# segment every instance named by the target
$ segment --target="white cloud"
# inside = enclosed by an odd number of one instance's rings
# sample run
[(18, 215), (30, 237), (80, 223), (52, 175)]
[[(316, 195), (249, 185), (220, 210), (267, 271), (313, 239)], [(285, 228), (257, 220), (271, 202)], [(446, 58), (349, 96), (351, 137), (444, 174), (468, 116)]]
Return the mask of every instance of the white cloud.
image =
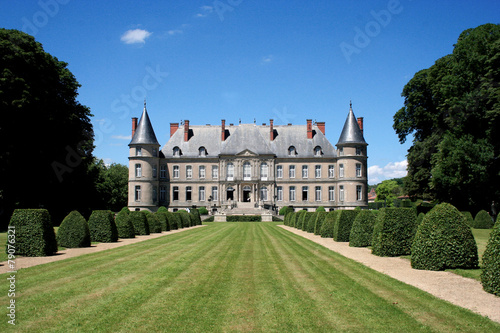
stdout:
[(173, 35), (182, 34), (183, 32), (182, 30), (178, 29), (175, 29), (167, 31), (167, 34), (172, 36)]
[(368, 182), (372, 185), (377, 184), (381, 182), (386, 179), (399, 178), (403, 177), (407, 175), (407, 159), (399, 162), (389, 162), (386, 166), (382, 167), (376, 165), (368, 167)]
[(124, 33), (121, 37), (121, 41), (125, 43), (126, 44), (133, 44), (140, 43), (144, 44), (145, 43), (145, 39), (149, 37), (152, 33), (142, 29), (135, 29), (133, 30), (129, 30)]
[(200, 18), (205, 17), (207, 16), (213, 12), (213, 7), (211, 6), (204, 6), (200, 7), (201, 12), (196, 14), (195, 17), (199, 17)]
[(131, 135), (112, 135), (111, 137), (114, 139), (125, 140), (131, 140)]
[(265, 64), (269, 63), (273, 61), (273, 56), (271, 55), (269, 55), (264, 57), (261, 60), (261, 61), (264, 65)]

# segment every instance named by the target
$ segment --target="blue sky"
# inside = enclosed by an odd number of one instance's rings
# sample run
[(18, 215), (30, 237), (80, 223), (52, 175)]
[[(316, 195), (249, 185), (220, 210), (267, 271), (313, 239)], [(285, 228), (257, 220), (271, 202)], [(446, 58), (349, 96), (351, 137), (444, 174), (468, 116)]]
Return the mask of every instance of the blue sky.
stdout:
[(403, 106), (402, 89), (417, 71), (429, 67), (439, 58), (451, 52), (461, 31), (487, 23), (499, 23), (500, 1), (422, 1), (412, 0), (356, 1), (236, 0), (196, 1), (104, 1), (42, 0), (38, 1), (1, 1), (0, 6), (0, 27), (22, 30), (34, 36), (50, 54), (65, 62), (81, 84), (79, 102), (91, 108), (96, 138), (95, 155), (109, 163), (114, 162), (128, 165), (128, 144), (130, 140), (131, 117), (140, 117), (144, 98), (159, 142), (163, 146), (168, 140), (170, 123), (188, 119), (192, 125), (219, 124), (222, 118), (228, 123), (266, 123), (272, 118), (278, 124), (305, 124), (307, 118), (326, 122), (326, 135), (333, 144), (337, 142), (352, 100), (355, 116), (364, 118), (364, 131), (369, 153), (369, 184), (375, 184), (385, 179), (405, 176), (406, 154), (411, 142), (401, 145), (392, 127), (394, 113)]

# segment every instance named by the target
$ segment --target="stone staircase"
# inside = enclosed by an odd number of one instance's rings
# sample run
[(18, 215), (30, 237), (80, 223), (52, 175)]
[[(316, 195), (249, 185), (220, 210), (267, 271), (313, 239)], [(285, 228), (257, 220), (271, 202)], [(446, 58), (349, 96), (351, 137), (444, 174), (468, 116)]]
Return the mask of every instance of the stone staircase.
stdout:
[(253, 202), (238, 202), (237, 207), (230, 209), (226, 209), (225, 212), (226, 215), (259, 215), (272, 213), (272, 212), (266, 209), (260, 209), (259, 207), (255, 207), (255, 203)]

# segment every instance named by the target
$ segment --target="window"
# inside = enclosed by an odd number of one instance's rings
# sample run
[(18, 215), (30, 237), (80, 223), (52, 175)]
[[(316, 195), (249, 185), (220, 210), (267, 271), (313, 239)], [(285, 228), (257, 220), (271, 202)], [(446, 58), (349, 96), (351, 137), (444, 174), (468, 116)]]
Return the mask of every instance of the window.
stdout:
[(249, 162), (244, 162), (243, 167), (243, 179), (246, 180), (250, 180), (251, 178), (251, 166)]
[(166, 187), (164, 186), (160, 186), (160, 201), (165, 201), (166, 195)]
[(213, 201), (217, 201), (218, 199), (218, 190), (217, 186), (213, 186), (211, 192), (212, 199)]
[(179, 167), (178, 165), (174, 165), (173, 168), (173, 178), (179, 178)]
[(296, 199), (296, 191), (295, 186), (290, 186), (289, 191), (289, 200), (291, 201), (295, 201)]
[(288, 149), (288, 154), (289, 156), (293, 156), (297, 155), (296, 148), (294, 146), (290, 146)]
[(344, 155), (344, 151), (342, 146), (340, 149), (339, 147), (339, 155), (342, 156)]
[(142, 156), (142, 149), (141, 147), (137, 147), (136, 150), (136, 156)]
[(142, 168), (141, 164), (136, 164), (135, 167), (135, 177), (137, 178), (142, 177)]
[(212, 179), (218, 179), (218, 166), (212, 166)]
[(179, 146), (178, 148), (177, 146), (173, 148), (173, 156), (177, 156), (176, 157), (180, 156), (180, 151)]
[(361, 147), (356, 147), (356, 155), (362, 155), (362, 151)]
[(329, 165), (328, 168), (328, 177), (331, 178), (335, 178), (335, 170), (334, 165)]
[(160, 168), (160, 178), (166, 178), (166, 165), (161, 165)]
[(260, 199), (263, 201), (267, 201), (268, 199), (268, 194), (267, 187), (261, 187), (260, 192)]
[(303, 186), (302, 189), (302, 199), (303, 201), (307, 201), (308, 199), (308, 188), (307, 186)]
[(320, 146), (316, 146), (314, 149), (314, 156), (319, 157), (323, 156), (322, 155), (322, 150)]
[(205, 201), (205, 188), (204, 186), (200, 186), (199, 189), (199, 201)]
[(277, 193), (276, 191), (277, 196), (277, 200), (279, 201), (283, 201), (283, 188), (282, 186), (278, 186), (277, 189)]
[(278, 165), (276, 169), (276, 177), (279, 178), (283, 178), (283, 167), (282, 165)]
[(295, 178), (295, 165), (290, 165), (289, 168), (289, 178)]
[(186, 178), (190, 179), (191, 177), (192, 179), (192, 166), (188, 165), (187, 167), (186, 165)]
[(339, 187), (339, 199), (342, 203), (344, 200), (344, 187), (345, 186), (341, 185)]
[(157, 187), (155, 186), (153, 186), (152, 191), (152, 198), (153, 202), (156, 202), (157, 200)]
[(141, 201), (141, 186), (135, 186), (135, 201)]
[(262, 163), (260, 167), (260, 170), (261, 180), (267, 180), (268, 178), (268, 167), (267, 163)]
[(357, 163), (356, 166), (356, 177), (361, 177), (362, 175), (362, 171), (361, 173), (362, 167), (360, 163)]
[(175, 201), (178, 201), (179, 199), (179, 188), (176, 186), (174, 186), (173, 189), (173, 194), (172, 198), (174, 198), (171, 200)]
[(335, 190), (334, 186), (329, 186), (328, 193), (328, 200), (331, 201), (335, 201)]
[(154, 148), (152, 150), (152, 155), (153, 157), (157, 157), (157, 150), (158, 149)]
[(316, 186), (315, 189), (315, 201), (321, 201), (321, 186)]
[(200, 179), (204, 179), (206, 175), (205, 170), (205, 166), (199, 166), (199, 177)]
[(316, 165), (315, 168), (315, 178), (321, 178), (321, 165)]
[(207, 156), (207, 152), (205, 148), (206, 147), (200, 147), (199, 150), (199, 156), (203, 157)]
[(344, 166), (345, 165), (341, 164), (339, 166), (339, 178), (343, 178), (344, 176)]
[(234, 178), (234, 167), (233, 163), (228, 163), (227, 166), (227, 180), (233, 180)]
[(153, 166), (152, 170), (152, 174), (153, 178), (156, 178), (157, 176), (157, 166), (155, 166), (157, 165)]
[(191, 201), (192, 199), (192, 190), (191, 186), (187, 186), (186, 189), (186, 201)]
[(363, 186), (359, 185), (357, 186), (356, 187), (356, 200), (358, 200), (359, 201), (363, 199), (362, 192), (362, 187)]
[(303, 165), (302, 168), (302, 178), (308, 178), (308, 167), (307, 165)]

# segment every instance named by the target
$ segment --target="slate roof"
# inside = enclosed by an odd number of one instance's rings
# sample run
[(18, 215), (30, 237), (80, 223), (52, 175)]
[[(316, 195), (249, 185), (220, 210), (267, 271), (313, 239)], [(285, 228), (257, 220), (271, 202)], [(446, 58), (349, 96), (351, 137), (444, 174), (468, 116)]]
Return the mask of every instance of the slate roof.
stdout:
[(350, 144), (362, 144), (367, 145), (362, 132), (359, 127), (358, 123), (354, 114), (351, 106), (341, 134), (337, 145)]
[(160, 146), (158, 142), (150, 120), (146, 109), (146, 105), (144, 105), (144, 109), (138, 124), (134, 135), (129, 145), (140, 144), (154, 144)]

